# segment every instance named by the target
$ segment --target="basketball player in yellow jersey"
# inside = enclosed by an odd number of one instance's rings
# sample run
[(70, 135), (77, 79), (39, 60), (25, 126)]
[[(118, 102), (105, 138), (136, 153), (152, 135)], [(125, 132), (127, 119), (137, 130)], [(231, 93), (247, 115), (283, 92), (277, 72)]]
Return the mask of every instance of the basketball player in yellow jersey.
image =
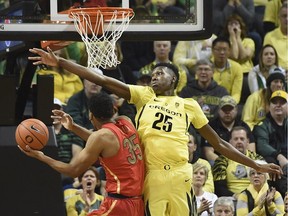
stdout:
[(174, 95), (174, 89), (177, 84), (179, 76), (177, 69), (173, 65), (162, 63), (156, 65), (151, 75), (152, 76), (151, 87), (147, 87), (128, 85), (112, 78), (95, 73), (90, 69), (61, 58), (54, 55), (51, 49), (46, 52), (40, 49), (34, 48), (29, 51), (40, 56), (29, 57), (30, 60), (34, 60), (34, 65), (46, 64), (47, 65), (61, 67), (81, 77), (101, 86), (136, 105), (137, 110), (136, 123), (144, 148), (144, 153), (146, 160), (146, 174), (144, 190), (144, 196), (146, 207), (146, 215), (159, 216), (179, 215), (184, 216), (197, 215), (192, 204), (192, 169), (188, 162), (188, 135), (187, 130), (190, 123), (192, 123), (202, 136), (212, 144), (215, 150), (227, 157), (238, 162), (251, 167), (260, 172), (264, 172), (273, 173), (279, 176), (282, 174), (280, 167), (274, 164), (258, 164), (238, 151), (231, 145), (220, 138), (212, 128), (208, 125), (208, 121), (196, 101), (192, 99), (184, 99)]

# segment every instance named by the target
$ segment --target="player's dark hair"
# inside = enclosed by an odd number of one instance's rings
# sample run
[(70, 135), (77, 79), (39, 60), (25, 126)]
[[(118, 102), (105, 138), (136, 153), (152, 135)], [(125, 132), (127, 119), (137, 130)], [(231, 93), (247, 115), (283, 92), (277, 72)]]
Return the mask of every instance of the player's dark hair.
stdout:
[(153, 68), (153, 70), (158, 67), (166, 67), (173, 71), (173, 72), (175, 75), (177, 79), (175, 83), (175, 89), (178, 84), (179, 80), (179, 71), (177, 67), (173, 64), (169, 63), (157, 63)]
[(104, 121), (104, 120), (108, 120), (113, 117), (114, 113), (114, 109), (113, 100), (111, 96), (106, 93), (102, 92), (100, 92), (90, 98), (89, 103), (89, 109), (90, 111), (94, 116), (95, 117)]

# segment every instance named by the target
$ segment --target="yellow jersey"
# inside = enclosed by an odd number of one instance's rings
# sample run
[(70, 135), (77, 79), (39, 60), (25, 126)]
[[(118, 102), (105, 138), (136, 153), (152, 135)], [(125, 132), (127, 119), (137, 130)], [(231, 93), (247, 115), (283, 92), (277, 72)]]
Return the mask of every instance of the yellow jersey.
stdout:
[(188, 162), (188, 149), (187, 145), (188, 141), (188, 128), (191, 122), (197, 130), (198, 129), (208, 124), (208, 120), (201, 109), (197, 101), (191, 98), (181, 98), (177, 96), (156, 96), (156, 95), (151, 87), (136, 86), (130, 85), (129, 86), (131, 97), (129, 102), (135, 104), (137, 111), (135, 119), (136, 126), (142, 143), (144, 146), (144, 152), (147, 169), (150, 166), (167, 165), (165, 164), (173, 165), (182, 164)]

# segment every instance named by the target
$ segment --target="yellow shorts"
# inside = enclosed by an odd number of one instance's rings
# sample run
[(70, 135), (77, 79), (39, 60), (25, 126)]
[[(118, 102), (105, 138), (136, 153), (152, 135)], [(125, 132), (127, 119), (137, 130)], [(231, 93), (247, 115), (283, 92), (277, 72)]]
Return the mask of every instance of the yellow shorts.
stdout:
[(147, 167), (147, 172), (144, 185), (144, 189), (145, 211), (146, 215), (157, 216), (173, 216), (177, 215), (186, 216), (197, 215), (196, 208), (196, 203), (195, 198), (192, 187), (192, 165), (187, 162), (187, 163), (176, 165), (170, 165), (170, 164), (151, 167)]

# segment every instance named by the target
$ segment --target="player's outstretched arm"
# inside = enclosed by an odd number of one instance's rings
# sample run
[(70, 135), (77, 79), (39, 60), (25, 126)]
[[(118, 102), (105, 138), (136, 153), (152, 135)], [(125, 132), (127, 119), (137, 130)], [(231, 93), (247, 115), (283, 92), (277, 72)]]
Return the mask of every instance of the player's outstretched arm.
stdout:
[(91, 69), (82, 66), (73, 62), (60, 57), (56, 56), (48, 46), (48, 52), (38, 48), (28, 49), (32, 53), (39, 56), (34, 56), (28, 57), (28, 59), (34, 61), (33, 65), (39, 65), (43, 64), (56, 67), (61, 67), (79, 76), (83, 79), (86, 79), (96, 84), (104, 87), (108, 90), (122, 98), (129, 100), (130, 98), (130, 93), (128, 85), (113, 78), (107, 77), (107, 76), (96, 73)]
[(237, 162), (253, 168), (259, 172), (267, 173), (272, 174), (276, 174), (271, 176), (274, 180), (276, 177), (280, 178), (283, 173), (281, 169), (278, 165), (272, 163), (266, 164), (259, 164), (257, 163), (240, 152), (229, 143), (221, 139), (215, 131), (208, 124), (198, 130), (201, 135), (202, 136), (213, 146), (215, 150), (219, 152), (228, 158)]
[(92, 131), (85, 128), (75, 123), (70, 115), (61, 110), (52, 110), (53, 115), (51, 117), (53, 120), (53, 124), (57, 124), (60, 123), (68, 130), (74, 133), (85, 141), (87, 141), (87, 140), (92, 133)]
[(78, 176), (74, 176), (73, 169), (69, 164), (56, 160), (46, 155), (41, 151), (37, 150), (34, 150), (27, 145), (25, 149), (22, 149), (18, 144), (18, 147), (22, 152), (28, 156), (39, 160), (45, 163), (57, 171), (63, 174), (73, 177), (77, 177)]
[[(41, 161), (45, 163), (58, 172), (71, 177), (77, 177), (86, 170), (88, 169), (88, 167), (92, 165), (98, 160), (99, 156), (103, 150), (107, 145), (104, 145), (101, 140), (102, 138), (101, 136), (97, 135), (98, 131), (92, 134), (87, 141), (85, 148), (78, 154), (73, 158), (69, 164), (54, 159), (46, 155), (41, 151), (31, 149), (27, 144), (25, 149), (22, 149), (18, 144), (18, 148), (25, 154), (30, 157), (32, 157)], [(97, 143), (97, 145), (94, 144)]]

